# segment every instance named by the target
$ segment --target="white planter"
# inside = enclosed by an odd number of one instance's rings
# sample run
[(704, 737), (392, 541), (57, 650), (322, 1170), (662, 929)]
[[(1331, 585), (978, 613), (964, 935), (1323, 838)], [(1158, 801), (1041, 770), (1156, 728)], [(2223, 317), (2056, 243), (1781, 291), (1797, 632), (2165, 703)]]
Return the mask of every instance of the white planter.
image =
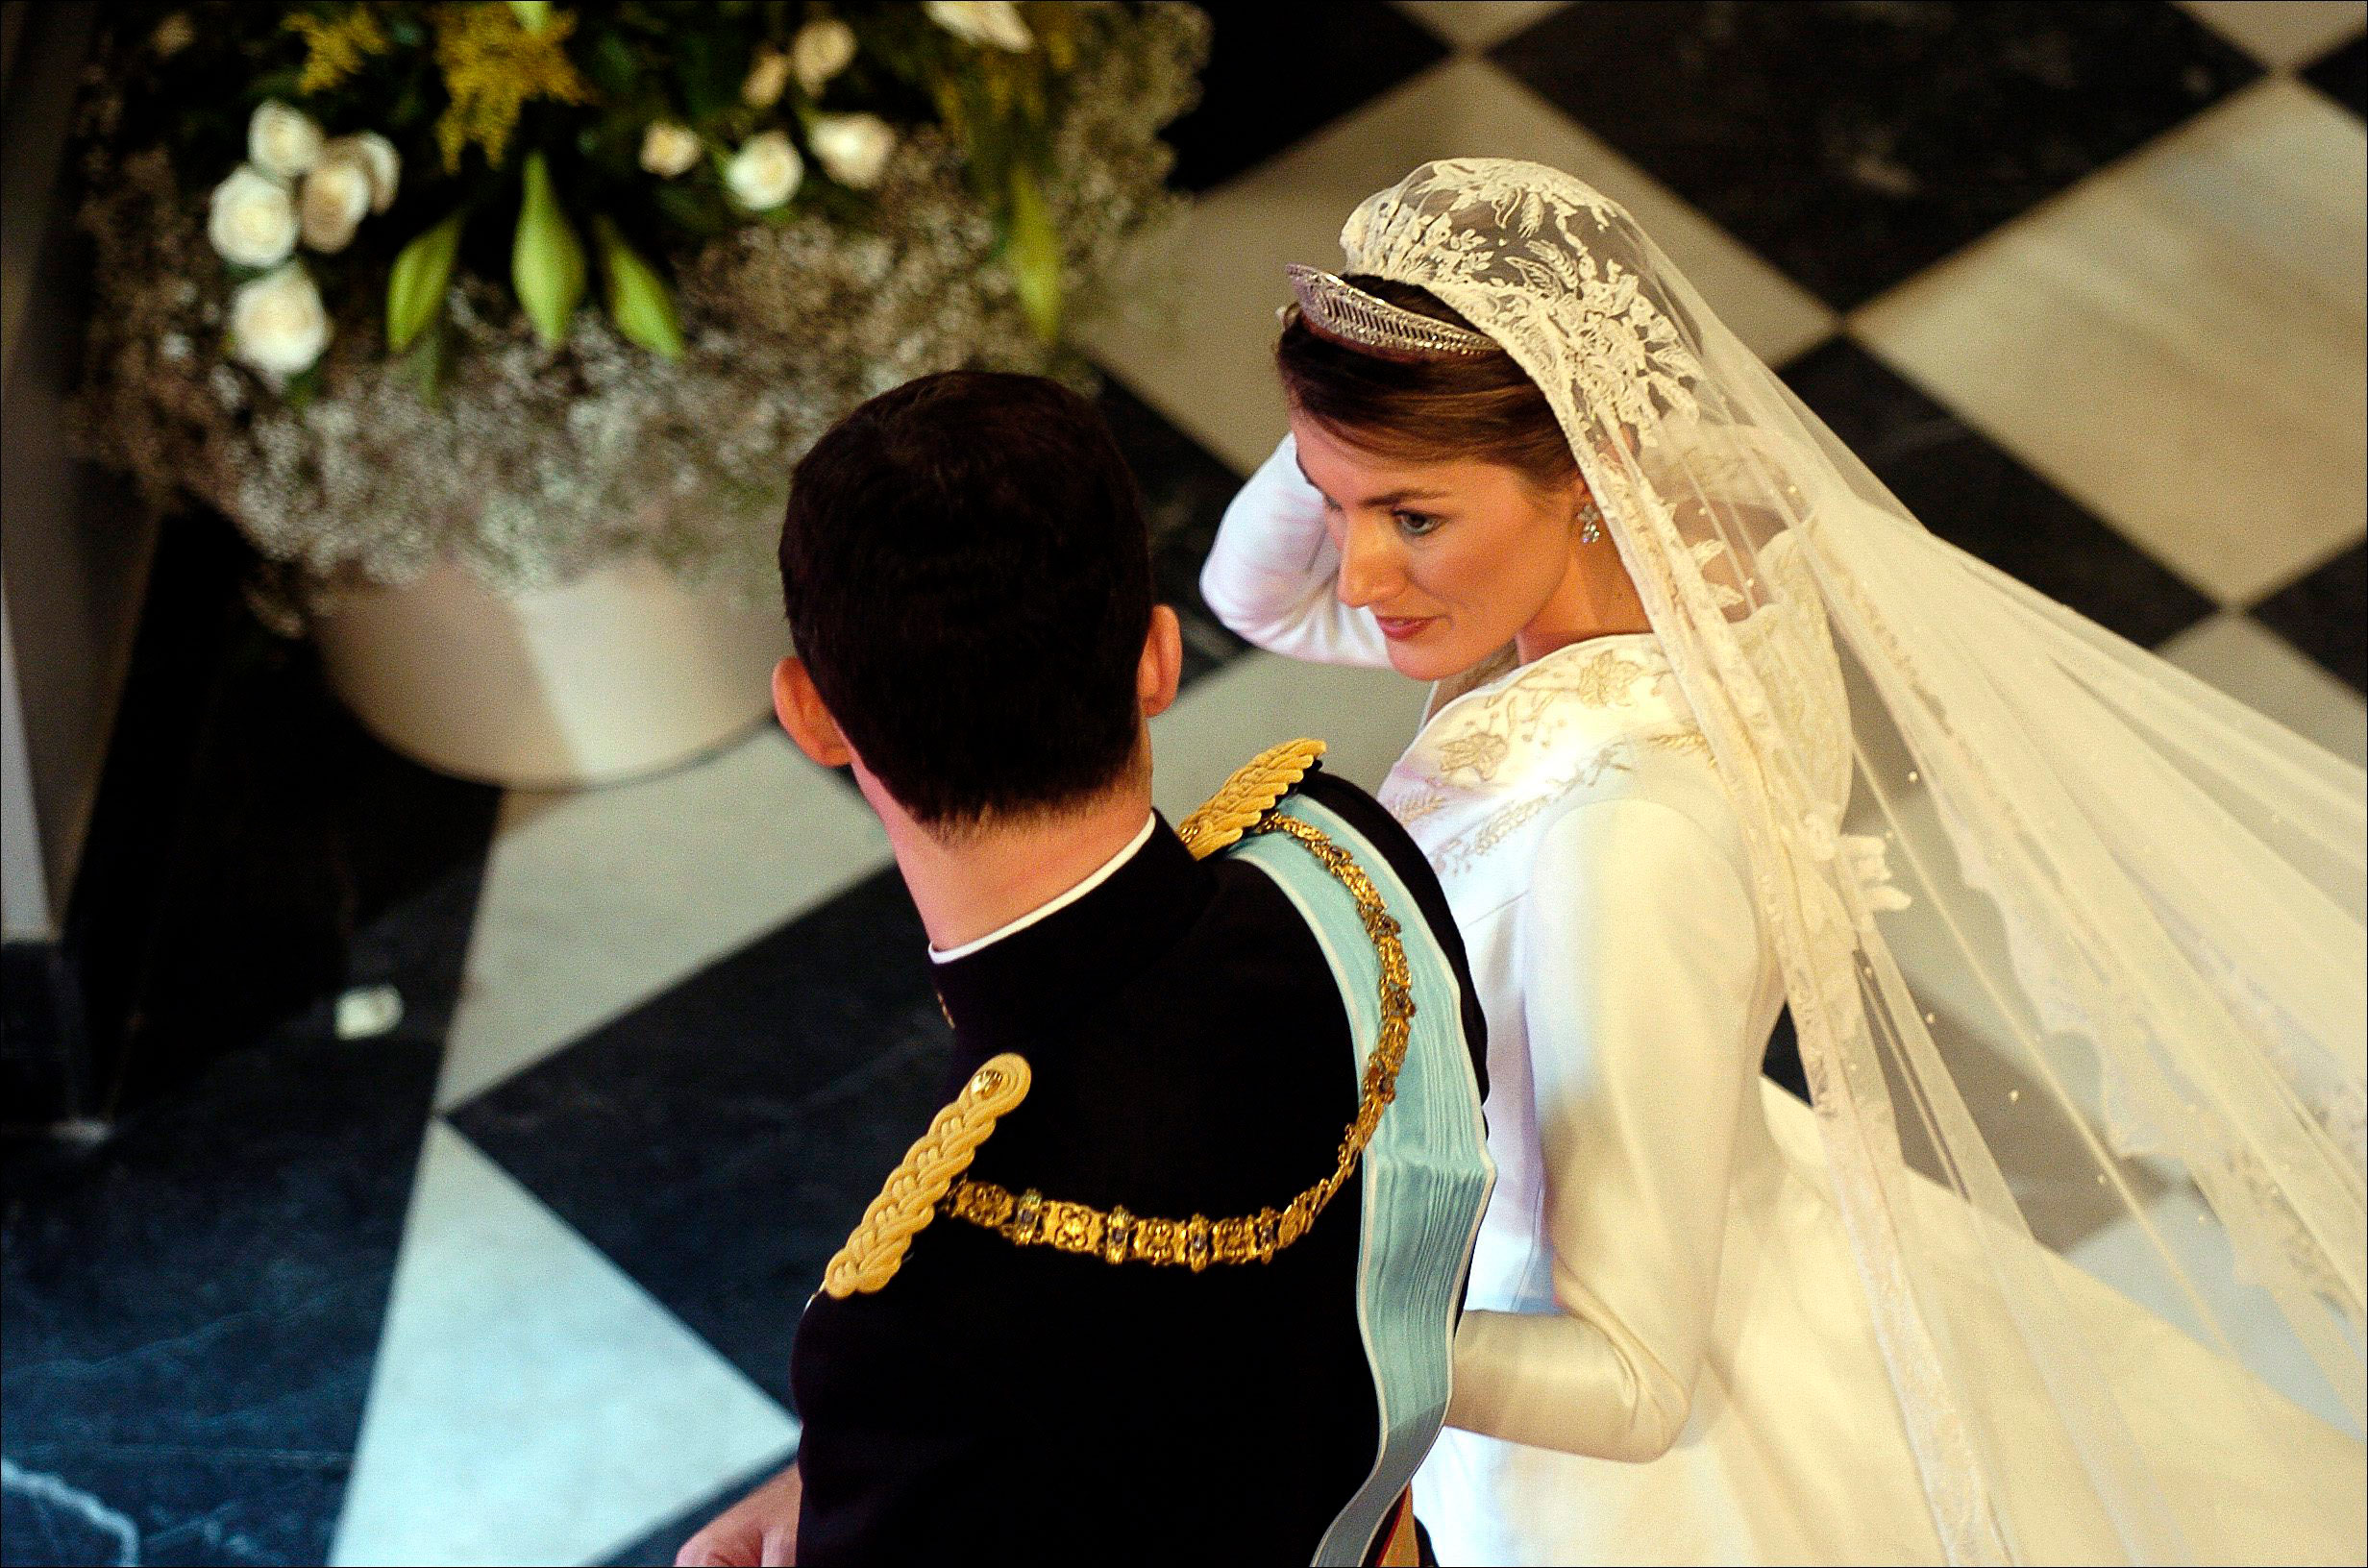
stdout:
[(366, 728), (391, 747), (438, 772), (520, 789), (572, 788), (617, 781), (668, 768), (750, 729), (771, 716), (770, 671), (789, 646), (780, 613), (699, 597), (653, 563), (636, 561), (600, 570), (561, 588), (508, 596), (493, 593), (456, 566), (440, 566), (410, 586), (364, 591), (315, 621), (314, 633), (331, 683)]

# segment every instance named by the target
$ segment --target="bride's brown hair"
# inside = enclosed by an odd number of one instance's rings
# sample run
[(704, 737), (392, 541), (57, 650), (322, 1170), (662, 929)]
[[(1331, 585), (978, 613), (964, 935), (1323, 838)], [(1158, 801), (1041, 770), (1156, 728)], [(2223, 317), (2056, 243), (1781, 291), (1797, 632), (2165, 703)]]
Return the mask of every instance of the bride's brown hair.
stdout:
[[(1563, 487), (1578, 475), (1566, 438), (1542, 391), (1505, 352), (1407, 362), (1369, 355), (1320, 336), (1295, 313), (1276, 343), (1275, 362), (1291, 405), (1353, 446), (1385, 457), (1417, 460), (1480, 459), (1511, 467), (1541, 491)], [(1344, 281), (1393, 305), (1468, 330), (1473, 325), (1418, 285), (1354, 274)]]

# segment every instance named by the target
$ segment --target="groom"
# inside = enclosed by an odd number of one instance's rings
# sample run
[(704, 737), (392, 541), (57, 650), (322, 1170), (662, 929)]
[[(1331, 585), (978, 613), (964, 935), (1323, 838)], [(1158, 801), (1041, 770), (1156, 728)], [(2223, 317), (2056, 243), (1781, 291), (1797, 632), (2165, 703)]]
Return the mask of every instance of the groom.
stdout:
[(797, 655), (775, 672), (779, 722), (809, 758), (852, 774), (882, 821), (930, 942), (926, 961), (954, 1036), (941, 1111), (830, 1265), (795, 1335), (789, 1380), (803, 1430), (800, 1461), (692, 1538), (678, 1561), (818, 1563), (942, 1560), (1414, 1561), (1404, 1487), (1438, 1429), (1466, 1259), (1491, 1182), (1479, 1115), (1483, 1027), (1453, 920), (1420, 852), (1369, 796), (1319, 769), (1316, 742), (1273, 747), (1177, 828), (1153, 812), (1148, 723), (1177, 694), (1181, 644), (1174, 611), (1154, 603), (1146, 525), (1123, 459), (1090, 404), (1042, 378), (960, 372), (924, 378), (867, 403), (826, 435), (796, 470), (778, 557)]

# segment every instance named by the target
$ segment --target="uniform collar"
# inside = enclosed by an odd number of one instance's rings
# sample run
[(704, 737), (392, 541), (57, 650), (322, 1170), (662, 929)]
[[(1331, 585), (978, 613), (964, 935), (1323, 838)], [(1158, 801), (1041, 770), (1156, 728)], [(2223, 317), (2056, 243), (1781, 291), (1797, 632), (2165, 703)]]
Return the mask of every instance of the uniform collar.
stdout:
[(1214, 880), (1160, 817), (1147, 839), (1089, 891), (990, 943), (932, 967), (932, 977), (956, 1033), (956, 1068), (963, 1076), (999, 1050), (1015, 1050), (1036, 1061), (1048, 1031), (1119, 989), (1154, 962), (1196, 920), (1214, 894)]

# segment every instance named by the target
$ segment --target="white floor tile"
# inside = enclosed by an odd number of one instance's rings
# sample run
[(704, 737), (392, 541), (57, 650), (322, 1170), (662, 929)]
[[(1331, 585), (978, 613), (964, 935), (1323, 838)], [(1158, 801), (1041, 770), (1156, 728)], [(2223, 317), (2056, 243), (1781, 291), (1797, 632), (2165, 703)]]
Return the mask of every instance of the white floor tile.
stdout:
[(1254, 650), (1190, 687), (1174, 707), (1152, 722), (1155, 804), (1173, 822), (1207, 798), (1236, 768), (1269, 746), (1302, 736), (1326, 741), (1325, 769), (1372, 792), (1414, 738), (1429, 687), (1390, 672), (1306, 663)]
[(889, 862), (887, 844), (875, 817), (851, 789), (797, 753), (778, 731), (770, 729), (692, 768), (634, 784), (570, 794), (513, 794), (506, 798), (488, 863), (459, 1004), (447, 1047), (437, 1104), (454, 1106)]
[(1671, 193), (1484, 60), (1461, 59), (1436, 66), (1198, 202), (1171, 244), (1145, 263), (1145, 285), (1129, 292), (1137, 306), (1085, 325), (1081, 334), (1088, 349), (1176, 425), (1245, 474), (1265, 458), (1283, 429), (1284, 408), (1271, 365), (1275, 307), (1289, 300), (1282, 268), (1292, 260), (1337, 267), (1340, 229), (1357, 204), (1427, 159), (1454, 156), (1504, 156), (1538, 160), (1584, 178), (1628, 207), (1736, 332), (1765, 358), (1778, 361), (1825, 335), (1833, 324), (1827, 309)]
[(1566, 0), (1397, 0), (1402, 9), (1418, 17), (1427, 28), (1460, 49), (1479, 52), (1562, 8)]
[(2368, 768), (2368, 706), (2359, 694), (2255, 621), (2237, 612), (2221, 612), (2178, 636), (2160, 649), (2164, 657), (2338, 756)]
[(2244, 603), (2362, 535), (2368, 401), (2360, 369), (2368, 336), (2361, 283), (2368, 235), (2360, 193), (2368, 173), (2368, 141), (2357, 119), (2287, 79), (2263, 82), (1861, 310), (1850, 323), (1854, 336), (2225, 605)]
[(2368, 25), (2368, 4), (2351, 0), (2182, 0), (2183, 9), (2272, 68), (2306, 64)]
[(727, 1484), (794, 1449), (797, 1422), (458, 1134), (437, 1119), (430, 1126), (351, 1479), (330, 1560), (337, 1564), (565, 1563), (598, 1560)]

